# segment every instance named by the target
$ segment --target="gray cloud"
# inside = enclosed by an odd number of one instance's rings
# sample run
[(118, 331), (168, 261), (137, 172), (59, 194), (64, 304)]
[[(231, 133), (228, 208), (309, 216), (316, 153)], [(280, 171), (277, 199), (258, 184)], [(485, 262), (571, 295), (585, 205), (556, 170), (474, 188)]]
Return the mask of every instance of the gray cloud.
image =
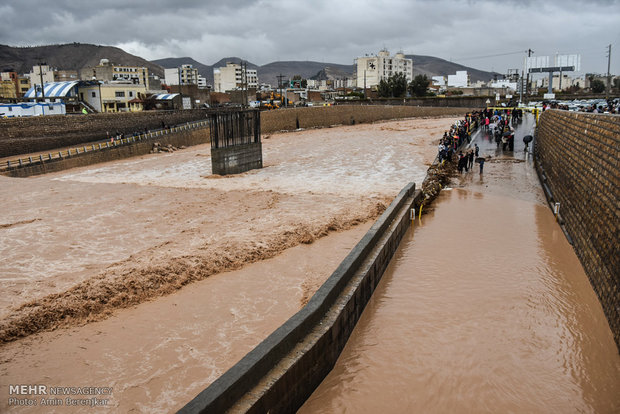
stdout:
[(95, 2), (22, 0), (0, 6), (0, 43), (20, 46), (75, 42), (115, 45), (148, 59), (189, 56), (208, 65), (226, 56), (240, 56), (258, 64), (279, 60), (312, 60), (350, 64), (357, 56), (376, 52), (384, 46), (394, 52), (401, 49), (406, 53), (436, 56), (485, 70), (504, 71), (522, 66), (525, 49), (531, 48), (539, 55), (552, 55), (556, 53), (581, 53), (583, 71), (606, 72), (606, 46), (612, 42), (612, 72), (620, 73), (620, 0), (606, 0), (582, 2), (574, 0), (521, 1), (455, 0), (422, 1), (400, 0), (369, 1), (365, 0), (252, 0), (202, 1), (182, 0), (173, 2), (160, 0), (140, 1), (102, 0)]

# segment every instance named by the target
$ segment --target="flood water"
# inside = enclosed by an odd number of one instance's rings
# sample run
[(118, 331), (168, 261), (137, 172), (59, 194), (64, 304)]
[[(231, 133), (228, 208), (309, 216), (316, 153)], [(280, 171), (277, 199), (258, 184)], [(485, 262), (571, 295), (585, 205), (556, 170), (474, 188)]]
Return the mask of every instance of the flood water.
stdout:
[[(406, 235), (334, 368), (301, 409), (299, 413), (506, 413), (620, 413), (620, 357), (600, 304), (575, 254), (545, 203), (526, 154), (518, 150), (508, 156), (500, 155), (485, 166), (485, 175), (469, 172), (455, 181), (455, 189), (442, 192), (432, 212), (424, 216)], [(481, 151), (496, 151), (481, 139)]]

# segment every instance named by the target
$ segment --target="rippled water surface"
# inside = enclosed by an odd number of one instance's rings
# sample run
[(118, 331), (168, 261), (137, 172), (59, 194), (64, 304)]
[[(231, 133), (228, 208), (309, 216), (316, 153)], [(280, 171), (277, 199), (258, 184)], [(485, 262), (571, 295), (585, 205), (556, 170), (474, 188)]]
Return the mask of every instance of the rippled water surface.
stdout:
[(423, 217), (423, 223), (407, 234), (334, 369), (299, 412), (344, 413), (429, 412), (452, 413), (508, 412), (527, 413), (620, 412), (620, 358), (600, 305), (578, 260), (547, 207), (540, 203), (512, 199), (475, 190), (456, 189), (442, 193), (436, 211)]

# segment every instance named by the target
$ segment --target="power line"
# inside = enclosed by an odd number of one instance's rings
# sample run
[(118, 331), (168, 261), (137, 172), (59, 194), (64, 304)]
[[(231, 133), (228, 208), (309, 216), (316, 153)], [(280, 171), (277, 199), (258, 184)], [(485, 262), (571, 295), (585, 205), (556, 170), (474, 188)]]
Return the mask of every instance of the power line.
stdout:
[(488, 55), (482, 56), (468, 57), (460, 59), (455, 59), (458, 61), (469, 60), (487, 58), (494, 57), (511, 55), (527, 53), (527, 51), (519, 51), (517, 52), (513, 52), (497, 54)]

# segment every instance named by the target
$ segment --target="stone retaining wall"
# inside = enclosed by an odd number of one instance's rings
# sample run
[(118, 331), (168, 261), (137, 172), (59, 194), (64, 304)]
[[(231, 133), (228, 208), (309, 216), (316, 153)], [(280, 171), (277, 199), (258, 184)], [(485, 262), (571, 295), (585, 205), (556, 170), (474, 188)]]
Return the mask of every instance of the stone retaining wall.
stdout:
[(620, 253), (619, 249), (620, 211), (620, 116), (614, 115), (579, 113), (549, 109), (542, 114), (536, 133), (535, 148), (536, 163), (546, 191), (554, 203), (560, 202), (560, 215), (578, 256), (601, 303), (619, 349), (620, 345)]
[(168, 126), (172, 126), (206, 118), (206, 110), (183, 110), (181, 111), (149, 111), (130, 113), (103, 113), (83, 115), (64, 115), (0, 119), (0, 158), (15, 155), (39, 152), (97, 141), (106, 139), (108, 133), (113, 135), (117, 132), (123, 133), (128, 136), (137, 131), (141, 133), (146, 129), (153, 130), (162, 128), (162, 121)]
[(121, 145), (102, 149), (61, 158), (55, 158), (32, 164), (28, 164), (22, 167), (16, 166), (4, 171), (2, 174), (13, 177), (25, 177), (52, 172), (104, 162), (128, 158), (130, 157), (148, 154), (152, 149), (155, 142), (159, 142), (163, 146), (170, 144), (175, 147), (196, 145), (209, 142), (209, 131), (206, 127), (205, 128), (193, 129), (161, 135), (126, 145)]
[(336, 125), (351, 125), (357, 123), (367, 123), (384, 120), (414, 117), (432, 117), (452, 115), (461, 116), (473, 110), (469, 108), (439, 108), (427, 107), (368, 105), (364, 106), (344, 105), (338, 105), (329, 107), (308, 107), (267, 111), (261, 112), (261, 127), (262, 133), (271, 133), (283, 130), (294, 130), (300, 128), (306, 129)]

